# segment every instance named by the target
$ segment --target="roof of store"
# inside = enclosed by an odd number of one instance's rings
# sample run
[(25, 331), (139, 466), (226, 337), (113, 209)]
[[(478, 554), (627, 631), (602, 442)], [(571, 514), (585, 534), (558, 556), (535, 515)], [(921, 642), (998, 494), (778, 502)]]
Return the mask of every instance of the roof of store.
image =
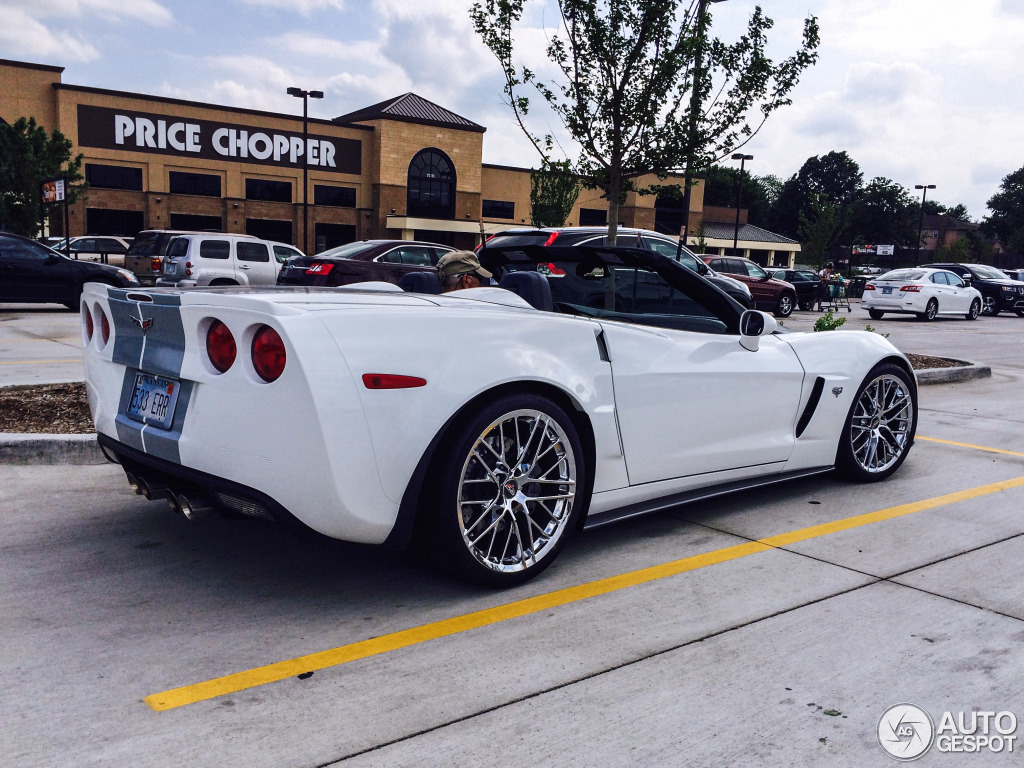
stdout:
[[(750, 242), (760, 242), (780, 244), (799, 244), (799, 241), (787, 237), (750, 224), (744, 224), (739, 227), (738, 240)], [(706, 239), (733, 240), (736, 235), (735, 224), (704, 221), (703, 226), (703, 234)]]
[(409, 92), (350, 113), (333, 118), (335, 123), (349, 123), (363, 121), (384, 119), (446, 127), (483, 133), (486, 128), (448, 110), (413, 93)]

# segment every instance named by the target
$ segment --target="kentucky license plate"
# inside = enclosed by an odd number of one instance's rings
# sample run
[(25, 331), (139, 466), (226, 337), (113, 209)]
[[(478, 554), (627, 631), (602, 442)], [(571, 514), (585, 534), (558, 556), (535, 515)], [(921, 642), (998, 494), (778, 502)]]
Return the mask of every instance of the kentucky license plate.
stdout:
[(891, 294), (892, 292), (892, 288), (890, 287), (882, 287), (881, 291), (883, 295), (884, 294)]
[(127, 414), (132, 418), (167, 430), (172, 424), (180, 386), (179, 382), (162, 377), (143, 373), (137, 373), (131, 397), (127, 409)]

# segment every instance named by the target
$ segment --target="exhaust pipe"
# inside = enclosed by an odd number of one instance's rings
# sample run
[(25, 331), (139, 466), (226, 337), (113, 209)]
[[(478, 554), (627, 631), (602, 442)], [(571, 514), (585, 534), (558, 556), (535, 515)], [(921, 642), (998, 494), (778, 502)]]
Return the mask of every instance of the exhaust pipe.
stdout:
[(137, 478), (132, 472), (126, 471), (126, 478), (132, 491), (137, 494), (141, 494), (141, 490)]
[(216, 512), (217, 508), (215, 503), (208, 497), (199, 493), (190, 491), (181, 493), (174, 497), (177, 509), (189, 520), (194, 521), (208, 518)]
[(142, 477), (137, 477), (138, 491), (148, 500), (154, 500), (164, 497), (168, 492), (168, 488), (167, 484), (156, 480), (148, 480)]

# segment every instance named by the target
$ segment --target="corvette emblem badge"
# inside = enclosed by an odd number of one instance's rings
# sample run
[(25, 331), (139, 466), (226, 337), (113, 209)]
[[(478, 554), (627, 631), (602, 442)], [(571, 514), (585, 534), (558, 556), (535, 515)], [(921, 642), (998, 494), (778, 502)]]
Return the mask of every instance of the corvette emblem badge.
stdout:
[(832, 389), (832, 393), (837, 399), (842, 392), (843, 392), (843, 388), (841, 387), (833, 387)]
[(141, 319), (134, 316), (129, 317), (133, 323), (141, 329), (144, 333), (153, 326), (153, 318)]

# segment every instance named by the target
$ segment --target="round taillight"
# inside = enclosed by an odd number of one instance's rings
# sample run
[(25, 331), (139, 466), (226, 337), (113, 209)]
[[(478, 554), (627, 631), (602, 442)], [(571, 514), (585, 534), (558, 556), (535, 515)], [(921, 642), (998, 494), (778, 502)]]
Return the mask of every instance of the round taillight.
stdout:
[(108, 318), (105, 312), (101, 308), (100, 312), (101, 316), (101, 336), (103, 345), (106, 345), (109, 340), (110, 332), (110, 327)]
[(83, 307), (83, 317), (87, 341), (91, 341), (94, 333), (94, 323), (91, 311), (87, 307)]
[(272, 382), (279, 378), (285, 368), (286, 360), (286, 353), (284, 344), (279, 334), (272, 328), (268, 326), (262, 326), (254, 335), (252, 345), (252, 357), (253, 365), (257, 373), (264, 381)]
[(223, 373), (231, 367), (236, 357), (237, 351), (235, 341), (230, 331), (224, 323), (215, 319), (208, 329), (206, 340), (207, 351), (210, 362), (218, 372)]

